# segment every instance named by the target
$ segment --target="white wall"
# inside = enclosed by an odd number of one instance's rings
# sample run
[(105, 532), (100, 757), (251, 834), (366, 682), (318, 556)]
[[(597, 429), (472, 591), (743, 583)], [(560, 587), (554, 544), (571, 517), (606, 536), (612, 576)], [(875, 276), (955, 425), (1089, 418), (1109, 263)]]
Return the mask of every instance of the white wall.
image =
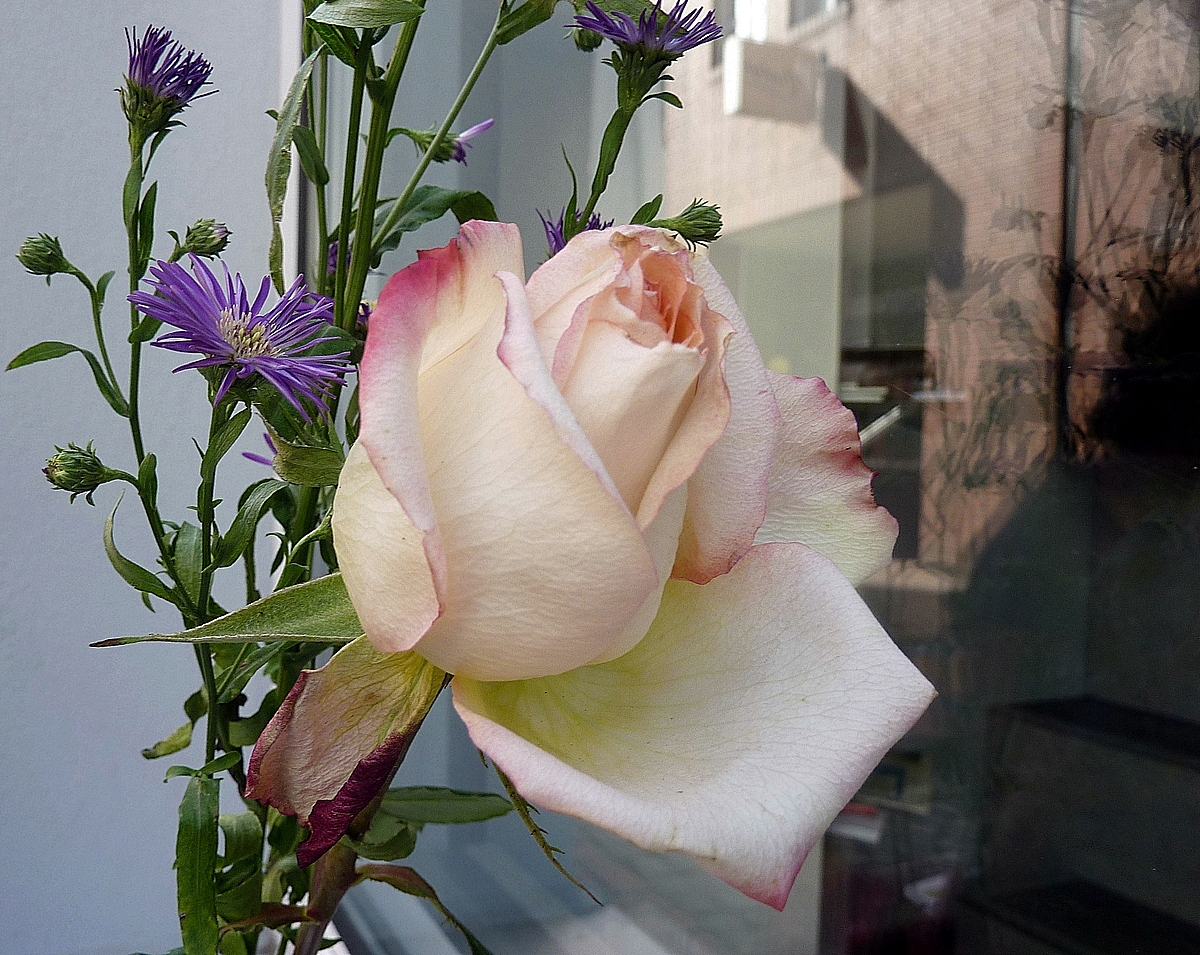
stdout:
[[(152, 617), (108, 565), (101, 548), (101, 527), (117, 496), (111, 485), (96, 495), (96, 509), (49, 487), (39, 470), (56, 443), (96, 441), (96, 448), (112, 466), (132, 468), (128, 432), (97, 396), (82, 359), (75, 356), (1, 375), (0, 582), (0, 954), (5, 955), (122, 955), (163, 952), (178, 944), (171, 862), (180, 782), (161, 783), (166, 763), (196, 760), (195, 751), (150, 764), (138, 752), (182, 723), (181, 700), (198, 685), (192, 654), (185, 648), (88, 649), (93, 639), (175, 626), (179, 619), (165, 608)], [(128, 162), (125, 125), (116, 93), (126, 66), (124, 26), (163, 25), (210, 58), (217, 93), (185, 112), (187, 128), (173, 132), (155, 160), (162, 255), (170, 250), (167, 228), (181, 229), (200, 215), (223, 219), (233, 231), (230, 267), (261, 277), (270, 233), (261, 174), (274, 124), (263, 112), (278, 103), (279, 0), (209, 0), (202, 6), (181, 0), (5, 3), (0, 44), (0, 360), (44, 338), (90, 345), (88, 301), (78, 284), (60, 275), (49, 289), (11, 258), (24, 236), (41, 231), (59, 235), (70, 258), (92, 276), (116, 268), (107, 315), (116, 352), (129, 316), (123, 305), (124, 238), (119, 193)], [(171, 355), (147, 348), (143, 405), (147, 443), (159, 456), (165, 510), (179, 518), (194, 491), (196, 455), (189, 438), (202, 437), (208, 420), (199, 376), (170, 376)], [(152, 566), (152, 552), (135, 503), (127, 499), (117, 519), (117, 541), (128, 555)], [(229, 493), (256, 475), (255, 466), (236, 458), (227, 469)]]

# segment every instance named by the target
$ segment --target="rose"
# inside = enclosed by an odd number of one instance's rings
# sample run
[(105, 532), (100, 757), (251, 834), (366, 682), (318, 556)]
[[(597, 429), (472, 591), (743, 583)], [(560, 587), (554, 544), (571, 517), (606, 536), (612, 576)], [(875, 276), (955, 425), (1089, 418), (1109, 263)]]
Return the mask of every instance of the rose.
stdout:
[(476, 222), (390, 279), (372, 316), (361, 372), (362, 428), (341, 475), (332, 522), (340, 567), (366, 636), (300, 682), (264, 734), (250, 766), (253, 791), (312, 827), (306, 858), (332, 843), (388, 777), (417, 723), (393, 715), (413, 681), (452, 672), (454, 703), (473, 740), (533, 803), (595, 822), (649, 849), (681, 851), (753, 897), (781, 908), (809, 848), (884, 753), (929, 704), (932, 689), (888, 639), (852, 587), (890, 558), (896, 523), (873, 501), (852, 418), (821, 382), (768, 373), (727, 289), (709, 263), (660, 231), (634, 226), (582, 233), (524, 283), (519, 233), (514, 226)]

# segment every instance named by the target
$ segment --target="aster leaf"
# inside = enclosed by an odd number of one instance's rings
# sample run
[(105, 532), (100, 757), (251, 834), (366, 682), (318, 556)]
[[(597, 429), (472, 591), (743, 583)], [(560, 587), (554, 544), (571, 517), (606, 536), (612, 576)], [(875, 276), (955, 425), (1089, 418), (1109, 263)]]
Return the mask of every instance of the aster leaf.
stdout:
[(460, 224), (471, 220), (492, 221), (499, 221), (497, 213), (492, 202), (483, 192), (473, 191), (452, 203), (451, 209)]
[(408, 0), (326, 0), (307, 17), (311, 21), (358, 29), (368, 29), (389, 26), (418, 18), (424, 12), (423, 7)]
[(656, 217), (663, 201), (663, 194), (659, 194), (641, 206), (630, 220), (630, 224), (646, 224)]
[(277, 292), (283, 295), (284, 287), (282, 268), (283, 241), (280, 225), (291, 166), (291, 149), (295, 127), (298, 122), (306, 88), (317, 58), (325, 49), (323, 43), (304, 60), (293, 79), (278, 115), (276, 130), (271, 146), (266, 169), (265, 180), (272, 225), (272, 236), (269, 254), (270, 272)]
[(139, 467), (137, 478), (139, 488), (151, 505), (156, 505), (157, 501), (158, 483), (156, 470), (157, 460), (153, 453), (148, 453)]
[(257, 648), (248, 656), (239, 663), (231, 674), (222, 673), (220, 694), (218, 699), (219, 703), (228, 703), (239, 695), (256, 672), (284, 653), (293, 644), (289, 642), (273, 642)]
[(153, 182), (147, 189), (141, 201), (138, 213), (138, 226), (139, 256), (138, 271), (139, 275), (144, 274), (145, 269), (151, 255), (154, 238), (155, 215), (157, 196), (157, 182)]
[[(263, 700), (255, 714), (245, 718), (230, 721), (228, 728), (229, 738), (231, 744), (239, 747), (252, 746), (256, 743), (278, 708), (278, 702), (273, 693), (269, 693)], [(280, 647), (280, 652), (291, 644), (275, 644), (274, 647)]]
[(643, 102), (654, 99), (658, 99), (663, 101), (676, 108), (683, 109), (683, 103), (677, 95), (669, 91), (663, 91), (647, 96)]
[(143, 171), (139, 158), (132, 162), (123, 187), (123, 221), (127, 231), (131, 229), (137, 217), (138, 206), (141, 195), (141, 187), (143, 176)]
[(212, 438), (204, 454), (200, 469), (201, 477), (207, 481), (213, 480), (220, 461), (239, 438), (252, 417), (252, 411), (247, 407), (224, 423)]
[(414, 870), (408, 867), (383, 864), (369, 864), (358, 868), (358, 881), (366, 879), (383, 882), (392, 886), (402, 892), (429, 901), (447, 921), (451, 923), (465, 937), (472, 955), (491, 955), (490, 951), (447, 909), (438, 897), (434, 889)]
[(216, 950), (219, 938), (216, 908), (216, 894), (213, 876), (217, 855), (219, 804), (219, 780), (194, 775), (189, 781), (180, 805), (176, 855), (178, 911), (186, 955), (209, 955)]
[(180, 584), (193, 600), (198, 597), (202, 573), (202, 536), (199, 526), (184, 521), (179, 527), (174, 538), (174, 561)]
[(179, 633), (121, 637), (99, 641), (91, 646), (108, 647), (144, 642), (190, 643), (307, 642), (326, 644), (349, 643), (364, 633), (340, 575), (335, 573), (281, 590), (203, 625)]
[(79, 353), (87, 360), (99, 391), (113, 410), (122, 417), (129, 417), (128, 403), (109, 379), (98, 358), (91, 351), (68, 343), (55, 341), (45, 341), (25, 349), (9, 362), (5, 370), (11, 370), (39, 362), (56, 359), (72, 353)]
[(332, 449), (291, 445), (279, 438), (275, 438), (277, 449), (274, 461), (275, 470), (285, 481), (301, 486), (312, 487), (336, 486), (344, 461), (342, 453)]
[(325, 43), (329, 49), (340, 61), (353, 68), (356, 64), (355, 47), (358, 41), (356, 36), (352, 30), (310, 19), (307, 24)]
[(274, 495), (288, 486), (286, 482), (268, 478), (253, 485), (244, 496), (241, 506), (229, 529), (221, 538), (217, 544), (212, 564), (213, 569), (228, 566), (236, 562), (252, 541), (255, 530), (267, 504)]
[(503, 816), (515, 809), (510, 801), (496, 793), (472, 792), (433, 786), (412, 786), (389, 789), (384, 795), (380, 808), (381, 812), (405, 821), (426, 824), (461, 824), (478, 822)]
[[(426, 223), (437, 219), (453, 209), (456, 213), (461, 209), (465, 216), (476, 218), (486, 217), (495, 222), (496, 213), (489, 200), (481, 193), (471, 190), (454, 190), (428, 184), (417, 187), (401, 215), (389, 234), (376, 237), (372, 257), (376, 262), (386, 253), (398, 247), (404, 233), (414, 231)], [(386, 214), (381, 210), (377, 217), (377, 226), (382, 222)]]
[(184, 750), (190, 744), (195, 724), (207, 711), (207, 702), (202, 691), (198, 690), (189, 696), (183, 706), (188, 721), (163, 740), (141, 751), (141, 755), (149, 761)]
[(115, 270), (111, 270), (100, 276), (96, 283), (96, 298), (100, 306), (103, 306), (107, 289), (110, 282), (115, 275)]
[(330, 176), (323, 159), (319, 145), (313, 132), (308, 126), (300, 124), (293, 129), (293, 139), (302, 168), (306, 175), (315, 185), (322, 186), (328, 184)]
[(157, 334), (163, 323), (162, 321), (150, 315), (144, 315), (138, 325), (132, 330), (127, 339), (130, 344), (144, 343), (150, 340)]
[(115, 570), (126, 582), (139, 591), (159, 597), (174, 604), (174, 596), (162, 580), (153, 573), (121, 555), (116, 546), (113, 535), (113, 526), (116, 512), (122, 502), (119, 498), (105, 523), (103, 533), (104, 550)]
[(508, 11), (501, 16), (497, 33), (497, 42), (501, 45), (507, 44), (550, 18), (559, 0), (527, 0), (519, 6)]

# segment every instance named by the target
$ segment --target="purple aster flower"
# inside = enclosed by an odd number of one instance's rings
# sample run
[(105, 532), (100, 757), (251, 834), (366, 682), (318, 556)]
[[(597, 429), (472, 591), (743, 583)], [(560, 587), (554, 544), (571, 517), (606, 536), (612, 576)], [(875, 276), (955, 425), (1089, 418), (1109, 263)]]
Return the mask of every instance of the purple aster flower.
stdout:
[(574, 26), (591, 31), (611, 40), (623, 49), (661, 54), (668, 59), (675, 59), (690, 49), (719, 38), (722, 32), (713, 12), (697, 8), (687, 11), (687, 0), (677, 0), (670, 13), (665, 13), (660, 0), (654, 6), (642, 10), (636, 21), (628, 14), (619, 11), (607, 12), (591, 0), (586, 5), (591, 17), (581, 14), (576, 17)]
[(491, 128), (494, 124), (494, 119), (490, 118), (473, 126), (455, 136), (452, 146), (452, 159), (467, 166), (466, 153), (466, 148), (471, 145), (470, 140), (481, 133)]
[(120, 91), (123, 109), (129, 122), (145, 137), (168, 127), (171, 119), (194, 99), (207, 94), (199, 92), (208, 83), (212, 68), (203, 56), (172, 39), (170, 31), (150, 26), (139, 40), (136, 30), (126, 32), (129, 60), (125, 89)]
[(128, 298), (143, 313), (176, 328), (153, 343), (167, 349), (205, 356), (174, 370), (208, 367), (226, 369), (213, 402), (219, 402), (237, 380), (259, 375), (273, 386), (309, 421), (310, 417), (300, 399), (308, 399), (324, 413), (330, 389), (345, 378), (350, 353), (310, 354), (313, 346), (336, 338), (328, 332), (334, 311), (331, 299), (311, 294), (300, 276), (271, 309), (264, 308), (271, 283), (264, 277), (258, 295), (251, 303), (240, 275), (231, 276), (225, 264), (223, 283), (197, 256), (191, 255), (192, 276), (178, 263), (159, 262), (150, 269), (153, 292), (137, 291)]
[(330, 244), (326, 264), (326, 275), (332, 275), (336, 273), (339, 244), (337, 239), (333, 239)]
[[(565, 208), (558, 217), (556, 221), (543, 215), (539, 210), (538, 213), (543, 225), (551, 258), (562, 250), (567, 243), (565, 236)], [(615, 220), (602, 221), (598, 213), (593, 213), (582, 231), (597, 231), (609, 228), (613, 225)]]
[(263, 438), (270, 452), (271, 457), (252, 452), (243, 452), (241, 456), (256, 463), (265, 465), (274, 468), (274, 456), (277, 455), (278, 451), (271, 438), (269, 433), (263, 432)]

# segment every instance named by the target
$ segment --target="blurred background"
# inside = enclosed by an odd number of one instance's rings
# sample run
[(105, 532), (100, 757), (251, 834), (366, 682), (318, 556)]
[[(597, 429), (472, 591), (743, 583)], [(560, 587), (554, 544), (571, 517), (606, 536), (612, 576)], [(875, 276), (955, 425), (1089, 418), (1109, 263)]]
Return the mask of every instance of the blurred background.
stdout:
[[(710, 250), (775, 371), (822, 376), (857, 415), (877, 497), (901, 522), (893, 564), (863, 586), (868, 604), (941, 695), (884, 762), (812, 854), (782, 914), (749, 901), (680, 858), (648, 855), (570, 820), (541, 818), (571, 871), (606, 903), (601, 909), (550, 869), (515, 818), (424, 835), (412, 862), (497, 955), (989, 955), (1200, 953), (1200, 66), (1200, 12), (1191, 0), (715, 0), (727, 40), (692, 52), (672, 69), (683, 112), (658, 105), (641, 111), (600, 212), (620, 221), (660, 191), (670, 215), (698, 196), (721, 206), (726, 233)], [(179, 701), (195, 688), (190, 656), (168, 646), (90, 651), (88, 641), (155, 626), (133, 593), (118, 583), (99, 546), (105, 512), (52, 491), (38, 472), (55, 443), (90, 441), (118, 467), (128, 443), (71, 359), (2, 375), (4, 542), (0, 557), (0, 954), (127, 955), (176, 945), (172, 852), (178, 792), (138, 752), (177, 726)], [(261, 177), (282, 87), (298, 59), (299, 11), (290, 1), (212, 0), (201, 18), (182, 0), (56, 3), (8, 9), (0, 38), (0, 250), (39, 230), (60, 235), (69, 256), (91, 274), (119, 267), (124, 254), (118, 195), (128, 157), (116, 90), (126, 63), (122, 26), (161, 24), (211, 59), (218, 96), (196, 102), (157, 162), (161, 232), (209, 215), (231, 226), (230, 267), (261, 275), (270, 227)], [(614, 99), (612, 70), (563, 39), (566, 4), (549, 22), (498, 53), (460, 118), (462, 128), (492, 116), (497, 126), (474, 141), (467, 167), (437, 168), (432, 182), (482, 189), (522, 232), (530, 271), (546, 257), (538, 211), (558, 213), (571, 189), (561, 149), (588, 178)], [(472, 0), (431, 3), (396, 115), (414, 129), (439, 121), (485, 38), (493, 13)], [(367, 885), (350, 895), (337, 925), (353, 955), (465, 952), (418, 901)], [(86, 335), (86, 299), (64, 278), (48, 290), (11, 259), (0, 263), (3, 356), (37, 341)], [(184, 508), (203, 407), (199, 379), (170, 379), (170, 358), (158, 356), (147, 376), (167, 506)], [(441, 700), (398, 779), (481, 789), (492, 784), (454, 716)], [(438, 222), (390, 256), (368, 295), (420, 248), (444, 244), (454, 226)], [(294, 268), (303, 270), (307, 205), (298, 195), (289, 213)], [(391, 153), (383, 187), (401, 188), (417, 158), (402, 142)], [(130, 518), (120, 546), (150, 564), (149, 545)]]

